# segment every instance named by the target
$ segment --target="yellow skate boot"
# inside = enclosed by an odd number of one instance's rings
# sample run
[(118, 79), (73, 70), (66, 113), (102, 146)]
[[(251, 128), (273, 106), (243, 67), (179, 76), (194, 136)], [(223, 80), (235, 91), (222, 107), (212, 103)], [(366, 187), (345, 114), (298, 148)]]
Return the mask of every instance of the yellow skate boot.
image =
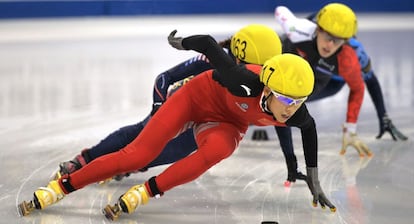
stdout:
[(122, 212), (132, 214), (140, 204), (141, 205), (147, 204), (150, 197), (150, 195), (147, 190), (144, 184), (139, 184), (141, 185), (136, 185), (129, 189), (126, 193), (121, 196), (116, 204), (112, 206), (111, 205), (107, 205), (103, 210), (103, 212), (106, 218), (110, 220), (116, 220)]
[(63, 191), (59, 185), (57, 181), (53, 180), (54, 181), (50, 181), (47, 187), (41, 187), (37, 190), (34, 193), (34, 202), (36, 206), (37, 209), (43, 209), (50, 205), (55, 203), (61, 200), (65, 195)]
[(33, 200), (29, 201), (24, 201), (18, 205), (19, 212), (21, 216), (25, 216), (29, 214), (35, 209), (43, 209), (50, 205), (55, 203), (62, 199), (65, 195), (61, 188), (56, 180), (51, 180), (47, 186), (48, 187), (41, 187), (37, 190), (34, 192), (34, 196)]

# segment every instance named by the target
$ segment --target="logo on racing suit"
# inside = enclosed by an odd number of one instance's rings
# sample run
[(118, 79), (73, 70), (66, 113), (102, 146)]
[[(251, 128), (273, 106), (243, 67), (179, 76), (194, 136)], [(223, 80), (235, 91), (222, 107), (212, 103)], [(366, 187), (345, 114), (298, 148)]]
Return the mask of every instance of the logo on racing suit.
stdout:
[(251, 94), (251, 89), (245, 85), (240, 85), (240, 87), (242, 87), (246, 92), (247, 96), (250, 96)]
[(236, 105), (244, 112), (246, 112), (248, 108), (249, 107), (247, 103), (240, 103), (236, 102)]
[(325, 62), (323, 58), (320, 58), (318, 62), (318, 64), (324, 66), (328, 68), (331, 72), (334, 71), (335, 67), (335, 65), (330, 65), (329, 63)]

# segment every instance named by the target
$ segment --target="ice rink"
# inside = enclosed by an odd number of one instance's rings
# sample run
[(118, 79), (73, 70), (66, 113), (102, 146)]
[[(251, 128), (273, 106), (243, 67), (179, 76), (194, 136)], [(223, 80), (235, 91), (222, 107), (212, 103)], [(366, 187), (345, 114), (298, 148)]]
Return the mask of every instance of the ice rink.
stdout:
[[(0, 20), (0, 223), (44, 224), (89, 223), (109, 223), (100, 212), (107, 203), (113, 204), (129, 187), (142, 182), (162, 171), (166, 167), (159, 167), (132, 176), (120, 182), (112, 182), (103, 186), (95, 184), (68, 195), (64, 200), (42, 211), (35, 211), (27, 217), (19, 217), (16, 205), (22, 201), (31, 199), (35, 189), (45, 185), (56, 170), (59, 163), (70, 159), (81, 150), (96, 144), (110, 133), (121, 127), (141, 121), (150, 111), (153, 80), (159, 73), (196, 54), (190, 51), (178, 51), (168, 46), (167, 36), (171, 30), (178, 29), (178, 35), (211, 34), (218, 39), (229, 37), (241, 27), (251, 23), (263, 23), (281, 31), (271, 15), (222, 16), (91, 18), (49, 20)], [(336, 214), (311, 206), (311, 195), (305, 182), (299, 182), (285, 189), (286, 167), (278, 141), (272, 128), (267, 129), (271, 140), (260, 142), (250, 140), (251, 129), (233, 156), (214, 167), (195, 181), (169, 191), (160, 199), (154, 199), (131, 215), (124, 214), (115, 223), (138, 224), (172, 223), (177, 224), (203, 223), (208, 224), (258, 224), (264, 220), (277, 221), (281, 224), (413, 224), (414, 196), (413, 140), (414, 136), (414, 14), (383, 15), (379, 14), (361, 14), (358, 36), (371, 56), (374, 69), (382, 87), (388, 113), (396, 126), (410, 138), (404, 142), (394, 142), (388, 134), (380, 140), (374, 139), (378, 132), (378, 121), (372, 101), (366, 91), (358, 128), (359, 135), (375, 153), (373, 159), (359, 158), (355, 150), (349, 149), (345, 156), (338, 155), (341, 144), (341, 125), (344, 121), (348, 91), (347, 86), (336, 96), (308, 104), (311, 113), (317, 121), (319, 138), (319, 179), (326, 194), (337, 207)], [(294, 128), (294, 142), (301, 170), (305, 171), (300, 133)]]

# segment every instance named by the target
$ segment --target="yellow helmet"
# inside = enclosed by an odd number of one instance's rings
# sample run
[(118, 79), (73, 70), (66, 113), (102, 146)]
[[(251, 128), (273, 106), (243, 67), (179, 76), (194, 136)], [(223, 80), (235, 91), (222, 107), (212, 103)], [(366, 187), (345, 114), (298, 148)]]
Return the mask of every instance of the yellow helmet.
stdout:
[(232, 36), (230, 46), (231, 51), (233, 55), (242, 61), (251, 64), (256, 64), (263, 65), (265, 61), (269, 59), (275, 55), (281, 54), (282, 50), (281, 42), (279, 37), (275, 31), (271, 28), (265, 25), (257, 24), (252, 24), (244, 27)]
[(347, 39), (352, 37), (352, 36), (356, 35), (357, 31), (357, 18), (354, 12), (347, 6), (343, 4), (339, 3), (330, 3), (323, 7), (318, 13), (316, 17), (316, 21), (319, 27), (331, 34), (338, 37)]
[(293, 54), (287, 53), (283, 53), (285, 54), (277, 55), (266, 61), (263, 66), (260, 75), (260, 81), (270, 88), (272, 90), (285, 95), (295, 97), (304, 97), (310, 95), (313, 90), (314, 84), (314, 75), (313, 71), (311, 67), (307, 61), (301, 57)]

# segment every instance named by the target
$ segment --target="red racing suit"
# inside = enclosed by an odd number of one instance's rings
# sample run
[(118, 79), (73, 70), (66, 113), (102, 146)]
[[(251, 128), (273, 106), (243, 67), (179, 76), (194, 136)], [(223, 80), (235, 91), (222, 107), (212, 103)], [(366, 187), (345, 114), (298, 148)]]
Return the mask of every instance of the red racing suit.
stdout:
[(264, 85), (260, 82), (258, 75), (262, 66), (254, 65), (237, 65), (217, 44), (213, 38), (207, 35), (187, 37), (183, 41), (183, 46), (187, 49), (193, 49), (207, 56), (216, 69), (204, 72), (192, 79), (171, 97), (166, 102), (152, 118), (147, 125), (136, 139), (120, 151), (97, 158), (79, 170), (60, 179), (59, 182), (65, 193), (81, 188), (86, 185), (111, 177), (118, 173), (134, 171), (144, 167), (158, 156), (169, 140), (188, 128), (194, 128), (198, 149), (190, 155), (174, 163), (155, 178), (156, 187), (149, 186), (151, 196), (162, 193), (176, 186), (192, 181), (216, 164), (231, 155), (237, 147), (250, 124), (261, 126), (273, 125), (280, 126), (295, 126), (301, 129), (306, 166), (311, 167), (317, 167), (317, 135), (314, 121), (304, 103), (297, 111), (285, 124), (276, 121), (273, 115), (266, 110), (263, 92)]

